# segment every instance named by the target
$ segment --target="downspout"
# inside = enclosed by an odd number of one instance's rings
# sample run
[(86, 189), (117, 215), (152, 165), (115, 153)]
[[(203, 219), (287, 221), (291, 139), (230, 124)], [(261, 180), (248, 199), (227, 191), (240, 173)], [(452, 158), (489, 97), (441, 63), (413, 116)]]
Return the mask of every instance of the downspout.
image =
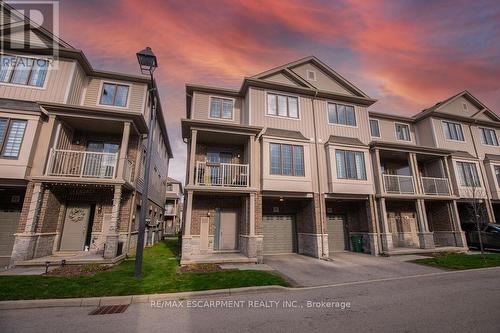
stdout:
[[(322, 191), (321, 190), (321, 181), (319, 163), (319, 156), (317, 144), (317, 135), (316, 120), (314, 103), (318, 93), (317, 89), (315, 91), (314, 99), (312, 101), (313, 129), (314, 131), (314, 141), (315, 151), (316, 167), (318, 187), (319, 197), (320, 222), (321, 230), (321, 259), (325, 258), (324, 243), (324, 228), (323, 205), (321, 195)], [(313, 199), (314, 201), (314, 196)]]

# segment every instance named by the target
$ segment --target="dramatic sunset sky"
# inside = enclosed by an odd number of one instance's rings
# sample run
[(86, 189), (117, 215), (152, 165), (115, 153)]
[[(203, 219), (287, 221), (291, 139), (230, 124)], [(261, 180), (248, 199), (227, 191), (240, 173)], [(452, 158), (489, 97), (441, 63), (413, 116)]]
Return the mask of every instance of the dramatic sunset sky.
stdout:
[(180, 119), (185, 116), (185, 82), (198, 83), (237, 88), (242, 78), (309, 55), (315, 55), (372, 97), (379, 101), (370, 108), (377, 111), (410, 115), (466, 88), (498, 114), (500, 109), (500, 1), (461, 0), (445, 1), (373, 1), (365, 0), (323, 1), (290, 0), (286, 1), (242, 0), (165, 1), (155, 0), (88, 0), (84, 1), (62, 0), (60, 4), (60, 36), (74, 46), (84, 51), (95, 68), (132, 73), (139, 73), (135, 53), (146, 46), (152, 47), (159, 60), (159, 67), (156, 73), (175, 157), (170, 169), (170, 175), (184, 179), (186, 150), (180, 136)]

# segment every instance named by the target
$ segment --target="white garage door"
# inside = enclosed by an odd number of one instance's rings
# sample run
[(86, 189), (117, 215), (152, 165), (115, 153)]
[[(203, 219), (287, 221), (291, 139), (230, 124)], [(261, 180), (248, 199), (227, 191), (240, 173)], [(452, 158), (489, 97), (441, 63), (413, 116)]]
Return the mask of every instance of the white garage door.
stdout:
[(294, 244), (295, 242), (293, 216), (281, 215), (266, 215), (268, 216), (263, 216), (264, 254), (294, 253)]
[(18, 223), (20, 216), (20, 211), (0, 210), (0, 266), (6, 265), (9, 263), (12, 250), (14, 242), (14, 234), (16, 231)]
[(330, 253), (335, 252), (340, 252), (345, 250), (345, 241), (344, 224), (344, 220), (342, 216), (328, 216), (328, 244)]

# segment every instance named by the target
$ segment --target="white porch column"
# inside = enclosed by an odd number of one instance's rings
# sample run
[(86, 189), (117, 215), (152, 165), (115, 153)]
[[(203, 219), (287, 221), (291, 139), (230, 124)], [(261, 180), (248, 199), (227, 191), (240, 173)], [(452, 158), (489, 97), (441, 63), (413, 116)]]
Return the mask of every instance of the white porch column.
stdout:
[(376, 148), (372, 153), (372, 163), (374, 171), (375, 181), (376, 179), (376, 184), (378, 188), (378, 193), (383, 194), (385, 193), (385, 188), (384, 186), (382, 173), (380, 163), (380, 152), (378, 148)]
[(189, 163), (188, 180), (188, 184), (190, 185), (194, 185), (195, 181), (194, 182), (195, 170), (195, 162), (196, 152), (197, 134), (197, 130), (192, 130), (191, 136), (190, 149)]
[(119, 158), (117, 172), (116, 177), (119, 178), (124, 178), (124, 169), (127, 157), (128, 146), (130, 133), (130, 122), (125, 122), (124, 124), (122, 137), (119, 154)]
[(423, 189), (420, 182), (421, 179), (420, 174), (418, 168), (418, 164), (416, 156), (416, 155), (417, 154), (409, 152), (411, 153), (408, 153), (408, 158), (413, 179), (415, 186), (415, 193), (418, 194), (423, 194)]

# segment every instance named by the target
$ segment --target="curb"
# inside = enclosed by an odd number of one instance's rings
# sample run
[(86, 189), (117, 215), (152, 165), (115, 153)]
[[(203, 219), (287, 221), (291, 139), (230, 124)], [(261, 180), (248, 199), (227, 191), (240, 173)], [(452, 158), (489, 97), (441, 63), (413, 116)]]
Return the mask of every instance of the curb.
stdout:
[(118, 296), (102, 297), (79, 298), (57, 299), (27, 300), (22, 300), (0, 301), (0, 310), (26, 309), (60, 307), (93, 307), (109, 305), (126, 305), (143, 303), (147, 303), (155, 301), (171, 300), (200, 297), (209, 296), (228, 296), (272, 292), (279, 292), (288, 291), (290, 288), (279, 286), (259, 286), (257, 287), (248, 287), (225, 289), (220, 289), (199, 291), (141, 295)]

